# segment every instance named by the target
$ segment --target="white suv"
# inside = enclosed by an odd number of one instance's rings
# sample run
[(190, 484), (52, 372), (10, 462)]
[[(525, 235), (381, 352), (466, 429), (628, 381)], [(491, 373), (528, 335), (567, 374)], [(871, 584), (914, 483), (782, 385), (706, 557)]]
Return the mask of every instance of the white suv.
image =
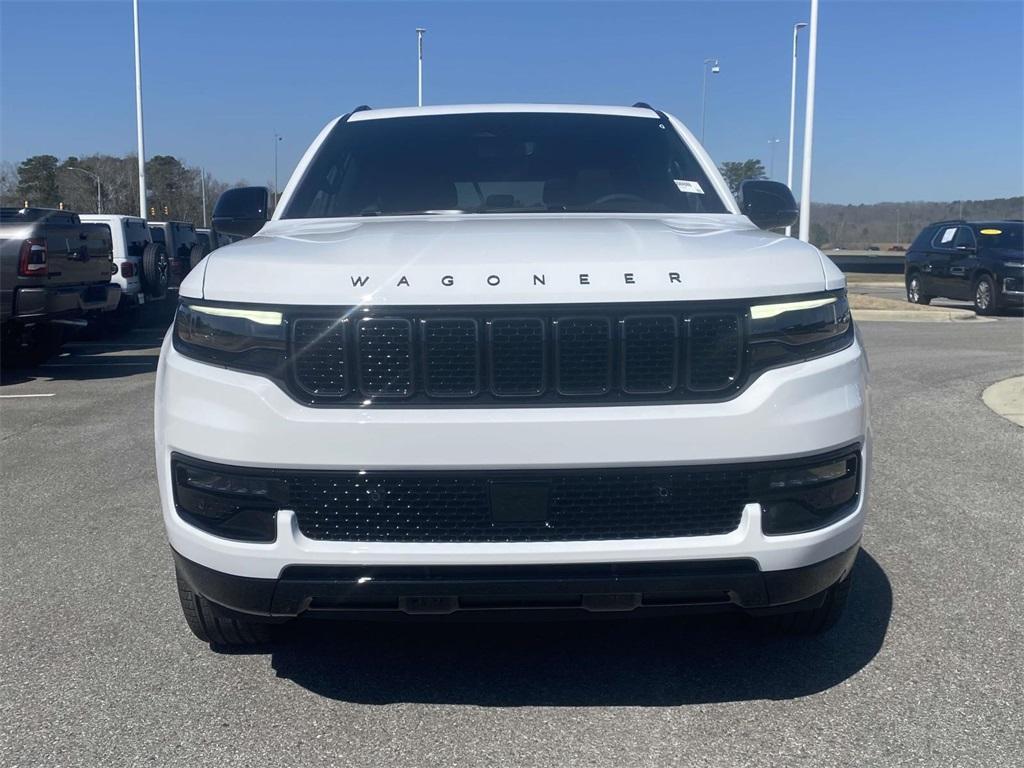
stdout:
[(720, 609), (765, 616), (785, 630), (814, 633), (833, 624), (844, 604), (865, 518), (870, 462), (866, 358), (848, 311), (844, 276), (814, 247), (768, 230), (792, 223), (796, 204), (785, 185), (747, 181), (738, 206), (707, 154), (678, 120), (649, 107), (489, 105), (355, 111), (330, 123), (306, 152), (269, 222), (265, 188), (232, 189), (219, 199), (214, 224), (219, 231), (248, 238), (213, 252), (182, 282), (177, 318), (163, 345), (157, 381), (155, 438), (161, 500), (186, 620), (199, 638), (221, 646), (264, 641), (271, 624), (301, 616), (430, 615), (478, 611), (653, 612)]
[(149, 301), (162, 299), (166, 295), (169, 275), (169, 260), (163, 245), (154, 243), (145, 219), (125, 215), (81, 214), (81, 222), (105, 225), (110, 232), (115, 270), (112, 275), (111, 282), (120, 286), (121, 294), (119, 310), (123, 311), (133, 309)]

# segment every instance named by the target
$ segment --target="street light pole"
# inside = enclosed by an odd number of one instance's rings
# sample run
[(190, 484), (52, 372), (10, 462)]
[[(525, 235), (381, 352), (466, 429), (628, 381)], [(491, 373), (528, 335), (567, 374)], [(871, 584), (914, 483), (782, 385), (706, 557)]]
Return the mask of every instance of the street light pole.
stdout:
[(79, 167), (66, 166), (65, 169), (71, 171), (77, 171), (85, 174), (91, 177), (96, 182), (97, 194), (96, 200), (97, 214), (102, 214), (101, 189), (101, 181), (98, 175), (94, 173)]
[(817, 41), (819, 0), (811, 0), (811, 13), (809, 27), (810, 36), (809, 41), (807, 85), (804, 132), (799, 230), (801, 240), (809, 243), (810, 223), (811, 169), (813, 142), (814, 103), (815, 93)]
[(715, 58), (706, 58), (704, 62), (702, 97), (700, 132), (700, 140), (703, 145), (705, 134), (707, 99), (708, 93), (708, 70), (710, 65), (711, 74), (718, 74), (720, 71), (719, 61)]
[(206, 190), (205, 169), (200, 168), (201, 176), (202, 211), (203, 217), (203, 228), (207, 228), (207, 205)]
[(417, 105), (423, 107), (423, 41), (425, 28), (416, 28), (417, 35), (418, 55), (418, 98)]
[[(796, 99), (797, 81), (798, 45), (798, 37), (800, 29), (809, 26), (804, 22), (800, 22), (793, 25), (791, 76), (791, 91), (789, 125), (788, 154), (787, 185), (792, 191), (793, 185), (794, 161), (795, 129)], [(792, 226), (787, 226), (785, 232), (787, 237), (792, 235)]]
[(147, 218), (146, 202), (147, 198), (146, 190), (143, 118), (140, 45), (139, 22), (139, 0), (133, 0), (134, 24), (134, 42), (135, 64), (136, 97), (137, 137), (140, 218)]
[(276, 209), (278, 198), (278, 145), (282, 138), (275, 130), (274, 135), (274, 208)]
[(770, 147), (770, 155), (769, 178), (774, 180), (774, 161), (776, 148), (782, 139), (773, 137), (767, 141)]

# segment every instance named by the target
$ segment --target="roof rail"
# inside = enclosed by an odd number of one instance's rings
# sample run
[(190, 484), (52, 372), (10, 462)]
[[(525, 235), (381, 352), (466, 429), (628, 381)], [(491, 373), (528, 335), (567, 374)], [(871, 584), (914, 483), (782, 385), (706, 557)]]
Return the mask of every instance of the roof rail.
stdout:
[(654, 108), (649, 104), (645, 102), (641, 101), (637, 101), (631, 106), (634, 108), (643, 108), (650, 109), (654, 112)]
[(962, 224), (967, 222), (963, 219), (950, 219), (948, 220), (943, 220), (937, 221), (932, 223), (932, 226), (939, 225)]

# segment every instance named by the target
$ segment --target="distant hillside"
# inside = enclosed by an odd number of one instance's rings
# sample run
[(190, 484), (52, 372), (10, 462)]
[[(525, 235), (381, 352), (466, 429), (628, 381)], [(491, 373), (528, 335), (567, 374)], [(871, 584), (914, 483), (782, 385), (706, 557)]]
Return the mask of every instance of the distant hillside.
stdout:
[(1024, 197), (1016, 197), (985, 200), (965, 200), (961, 202), (891, 202), (855, 205), (827, 204), (812, 204), (811, 238), (817, 245), (858, 249), (870, 245), (909, 244), (923, 227), (934, 221), (959, 218), (962, 214), (963, 219), (987, 219), (1024, 218)]

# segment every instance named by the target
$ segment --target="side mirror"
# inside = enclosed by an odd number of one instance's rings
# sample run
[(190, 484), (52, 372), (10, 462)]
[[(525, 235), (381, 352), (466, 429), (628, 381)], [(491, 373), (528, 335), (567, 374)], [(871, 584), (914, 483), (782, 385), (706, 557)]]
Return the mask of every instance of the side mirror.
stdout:
[(739, 201), (741, 212), (749, 218), (757, 226), (762, 229), (775, 229), (793, 225), (797, 220), (799, 211), (792, 193), (786, 185), (779, 182), (747, 179), (740, 184)]
[(215, 206), (212, 219), (212, 227), (222, 233), (246, 238), (254, 235), (267, 221), (269, 198), (269, 190), (265, 187), (241, 187), (227, 190), (220, 195)]

